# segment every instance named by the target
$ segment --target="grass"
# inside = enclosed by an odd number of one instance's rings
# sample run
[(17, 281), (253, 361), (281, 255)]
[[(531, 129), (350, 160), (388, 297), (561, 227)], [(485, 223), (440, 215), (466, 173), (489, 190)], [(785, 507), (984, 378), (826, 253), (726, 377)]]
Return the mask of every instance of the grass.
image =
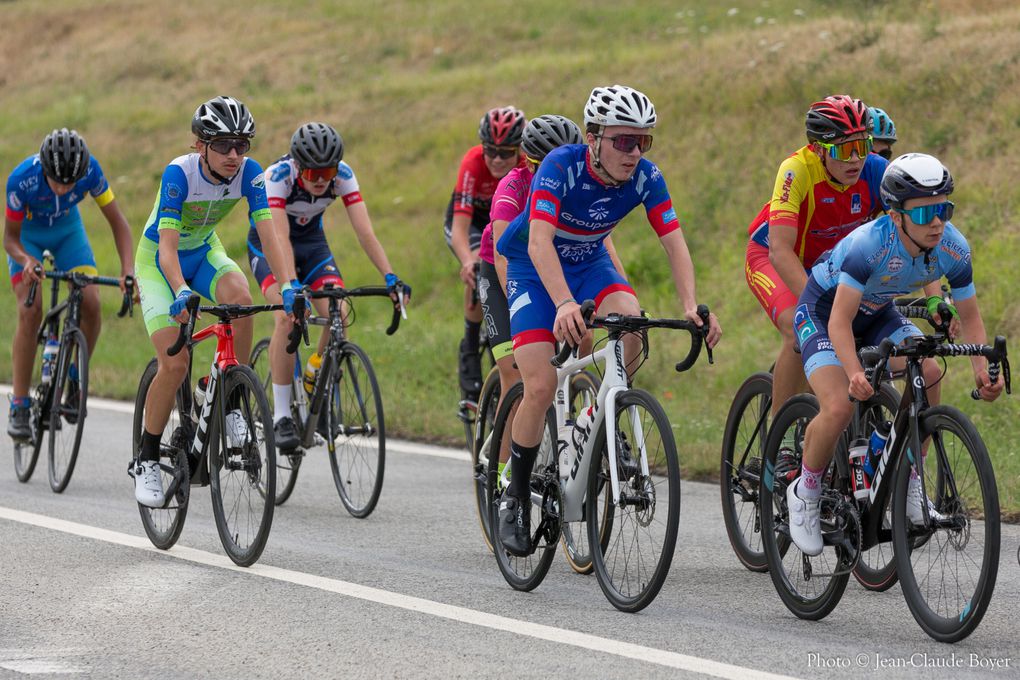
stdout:
[[(651, 157), (664, 171), (696, 262), (699, 297), (718, 313), (726, 333), (714, 367), (701, 363), (682, 377), (668, 368), (684, 351), (681, 338), (653, 334), (653, 355), (636, 380), (661, 398), (675, 426), (686, 476), (714, 475), (723, 425), (730, 400), (745, 376), (768, 365), (777, 349), (776, 335), (745, 287), (742, 266), (747, 224), (770, 192), (778, 162), (803, 143), (803, 113), (812, 101), (830, 93), (847, 91), (891, 112), (901, 137), (896, 151), (923, 150), (940, 156), (957, 178), (957, 222), (972, 243), (982, 310), (990, 333), (1018, 336), (1020, 305), (1012, 294), (1020, 281), (1011, 261), (1020, 246), (1020, 189), (1013, 178), (1020, 142), (1020, 55), (1015, 48), (1020, 9), (1005, 0), (925, 3), (747, 0), (713, 4), (659, 0), (608, 2), (515, 3), (390, 0), (374, 3), (333, 2), (186, 0), (170, 5), (135, 0), (0, 2), (5, 67), (0, 75), (0, 172), (6, 175), (55, 126), (80, 129), (107, 173), (137, 240), (149, 214), (160, 174), (168, 160), (189, 150), (189, 118), (198, 103), (220, 92), (238, 96), (256, 113), (259, 133), (251, 155), (266, 165), (285, 152), (291, 131), (304, 120), (323, 119), (340, 128), (375, 225), (397, 273), (415, 286), (411, 316), (394, 338), (382, 335), (389, 314), (383, 305), (361, 302), (352, 336), (367, 347), (380, 374), (391, 434), (457, 444), (455, 352), (461, 328), (457, 268), (440, 235), (442, 216), (463, 150), (474, 143), (478, 117), (490, 106), (513, 103), (533, 115), (552, 111), (580, 119), (584, 99), (593, 85), (623, 81), (644, 91), (655, 101), (661, 121)], [(973, 416), (993, 452), (1003, 508), (1020, 512), (1020, 458), (1016, 450), (1017, 399), (1004, 398), (994, 405), (972, 403), (965, 395), (971, 380), (965, 360), (952, 361), (944, 396)], [(130, 399), (151, 351), (140, 319), (115, 320), (116, 296), (105, 293), (106, 328), (93, 361), (94, 393)], [(645, 307), (657, 316), (678, 314), (664, 256), (640, 214), (623, 222), (615, 239)], [(326, 214), (328, 234), (348, 285), (379, 283), (379, 277), (358, 247), (338, 207)], [(117, 270), (111, 238), (99, 211), (88, 201), (81, 207), (103, 273)], [(229, 252), (242, 262), (247, 225), (240, 208), (219, 230)], [(0, 295), (0, 344), (7, 345), (14, 328), (14, 299)], [(0, 360), (0, 380), (10, 380), (9, 361)]]

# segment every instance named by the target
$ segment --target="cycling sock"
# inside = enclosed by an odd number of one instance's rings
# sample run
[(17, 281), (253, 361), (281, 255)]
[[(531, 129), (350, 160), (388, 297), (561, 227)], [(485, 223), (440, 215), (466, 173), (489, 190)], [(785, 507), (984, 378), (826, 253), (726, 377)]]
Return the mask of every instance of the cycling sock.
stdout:
[(292, 387), (291, 382), (281, 386), (273, 383), (272, 387), (274, 402), (274, 424), (282, 418), (290, 416), (291, 392)]
[(824, 468), (815, 471), (802, 464), (800, 480), (798, 487), (795, 492), (801, 499), (819, 498), (821, 492), (821, 485)]
[(139, 456), (140, 461), (159, 461), (159, 452), (161, 434), (152, 434), (143, 429), (141, 440), (141, 450)]
[(76, 363), (72, 363), (69, 365), (68, 376), (71, 381), (78, 381), (79, 377)]
[(511, 446), (511, 473), (508, 493), (515, 497), (523, 499), (530, 498), (530, 477), (540, 444), (530, 447), (526, 447), (512, 441)]
[(31, 398), (27, 396), (23, 397), (10, 397), (10, 403), (13, 408), (31, 408)]
[(479, 348), (479, 336), (480, 334), (481, 322), (476, 322), (465, 319), (465, 331), (466, 349), (471, 352), (477, 352)]

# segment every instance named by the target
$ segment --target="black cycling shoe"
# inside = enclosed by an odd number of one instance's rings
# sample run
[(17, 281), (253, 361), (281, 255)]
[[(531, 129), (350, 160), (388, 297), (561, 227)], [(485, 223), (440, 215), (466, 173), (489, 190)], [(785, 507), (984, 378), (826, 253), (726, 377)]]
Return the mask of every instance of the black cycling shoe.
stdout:
[(498, 528), (500, 540), (506, 550), (511, 554), (520, 557), (528, 556), (532, 551), (531, 545), (530, 522), (531, 501), (528, 499), (523, 501), (511, 495), (507, 492), (503, 496), (500, 504)]
[(30, 418), (30, 407), (15, 407), (11, 406), (7, 431), (8, 435), (15, 441), (23, 441), (27, 440), (31, 437)]
[(467, 396), (469, 400), (476, 402), (482, 386), (481, 359), (479, 352), (468, 349), (466, 339), (461, 339), (459, 351), (459, 374), (460, 388)]
[(297, 448), (300, 443), (293, 420), (286, 416), (279, 419), (274, 425), (274, 437), (277, 448), (285, 451), (289, 451)]

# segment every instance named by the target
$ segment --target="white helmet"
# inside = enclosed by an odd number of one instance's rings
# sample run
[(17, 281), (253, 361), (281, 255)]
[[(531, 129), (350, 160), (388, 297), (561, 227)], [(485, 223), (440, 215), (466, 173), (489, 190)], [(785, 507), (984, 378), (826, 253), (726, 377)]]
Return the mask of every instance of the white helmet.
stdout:
[(626, 86), (615, 85), (606, 87), (595, 87), (592, 91), (584, 110), (584, 123), (605, 126), (625, 126), (639, 128), (651, 128), (656, 125), (657, 119), (654, 106), (645, 94)]

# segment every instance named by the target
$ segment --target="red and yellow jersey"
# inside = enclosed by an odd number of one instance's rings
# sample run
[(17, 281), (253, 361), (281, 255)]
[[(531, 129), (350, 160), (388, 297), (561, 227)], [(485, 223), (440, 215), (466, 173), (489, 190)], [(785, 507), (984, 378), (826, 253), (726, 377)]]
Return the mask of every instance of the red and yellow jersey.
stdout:
[(768, 234), (770, 225), (789, 226), (797, 230), (795, 250), (799, 258), (808, 269), (820, 255), (831, 248), (854, 229), (878, 215), (883, 209), (879, 193), (880, 183), (888, 162), (876, 154), (869, 154), (857, 182), (848, 187), (834, 182), (825, 169), (820, 158), (809, 146), (804, 146), (782, 162), (778, 172), (772, 197), (750, 224), (748, 231), (751, 240), (765, 247), (769, 246)]

